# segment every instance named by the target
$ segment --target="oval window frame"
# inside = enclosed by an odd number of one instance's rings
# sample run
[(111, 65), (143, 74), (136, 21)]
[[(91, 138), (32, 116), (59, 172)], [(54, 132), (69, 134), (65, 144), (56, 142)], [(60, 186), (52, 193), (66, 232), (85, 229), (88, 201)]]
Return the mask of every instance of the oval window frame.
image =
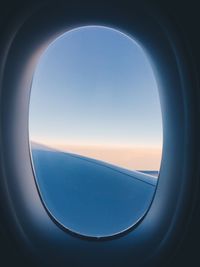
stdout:
[[(161, 106), (163, 110), (163, 126), (164, 130), (163, 143), (163, 156), (157, 192), (148, 215), (138, 228), (124, 238), (119, 247), (123, 244), (129, 245), (129, 240), (135, 249), (139, 243), (140, 251), (148, 251), (154, 243), (153, 250), (157, 259), (159, 250), (164, 251), (169, 242), (176, 239), (173, 230), (180, 219), (184, 201), (190, 190), (185, 188), (189, 181), (192, 164), (187, 162), (193, 143), (190, 137), (191, 130), (188, 126), (195, 127), (191, 124), (193, 109), (189, 110), (191, 106), (190, 99), (191, 95), (186, 88), (190, 84), (186, 70), (186, 65), (182, 53), (181, 47), (175, 35), (168, 35), (167, 29), (161, 27), (148, 15), (143, 21), (143, 29), (140, 28), (140, 36), (147, 33), (153, 36), (155, 43), (149, 43), (149, 49), (159, 70), (156, 68), (159, 74), (162, 91), (161, 96), (162, 101)], [(11, 44), (5, 60), (2, 99), (2, 125), (4, 130), (2, 136), (2, 159), (4, 166), (4, 185), (9, 206), (10, 223), (19, 234), (22, 240), (28, 239), (32, 241), (39, 239), (38, 232), (44, 237), (46, 232), (43, 226), (44, 233), (38, 226), (39, 222), (50, 224), (42, 210), (41, 204), (35, 193), (34, 185), (31, 181), (30, 162), (27, 162), (28, 156), (28, 149), (26, 126), (27, 120), (26, 116), (28, 92), (31, 82), (31, 75), (38, 56), (54, 33), (54, 38), (59, 29), (67, 25), (76, 24), (76, 19), (83, 23), (88, 17), (88, 13), (75, 19), (69, 16), (68, 20), (59, 20), (59, 14), (63, 12), (61, 8), (55, 11), (54, 20), (50, 20), (52, 7), (47, 12), (48, 23), (53, 27), (49, 29), (45, 23), (41, 28), (43, 9), (39, 10), (22, 25), (11, 38)], [(144, 15), (142, 10), (136, 8), (137, 12), (127, 21), (127, 27), (135, 31), (141, 21), (137, 14)], [(119, 23), (120, 18), (110, 19), (107, 12), (102, 12), (102, 20), (113, 25)], [(36, 37), (35, 42), (25, 49), (20, 48), (22, 43), (30, 38), (30, 32)], [(161, 239), (147, 241), (143, 233), (153, 237), (156, 232)], [(129, 257), (137, 262), (141, 261), (137, 255), (138, 249)], [(155, 51), (157, 39), (163, 46), (161, 51)], [(37, 236), (33, 237), (30, 232), (31, 227), (36, 230)], [(56, 239), (58, 245), (61, 236), (54, 228), (54, 234), (60, 237)], [(16, 55), (21, 55), (22, 62), (15, 62)], [(127, 17), (123, 16), (122, 28), (125, 28)], [(47, 33), (42, 36), (35, 32), (36, 28), (40, 32)], [(170, 156), (176, 156), (176, 167)], [(167, 213), (163, 211), (164, 205), (170, 208)], [(26, 186), (33, 189), (28, 192), (24, 190)], [(152, 255), (152, 250), (147, 255), (148, 260)], [(19, 161), (24, 162), (24, 166), (17, 164)], [(95, 19), (91, 13), (91, 24)], [(131, 24), (132, 19), (136, 22), (136, 26)], [(167, 199), (171, 190), (171, 200)], [(31, 24), (37, 26), (34, 30)], [(40, 214), (40, 219), (34, 216)], [(34, 206), (30, 201), (35, 200)], [(28, 227), (27, 222), (33, 225)], [(181, 185), (178, 192), (176, 188)], [(120, 263), (115, 259), (116, 265)], [(47, 238), (52, 239), (52, 234)], [(162, 70), (166, 70), (165, 76)], [(70, 240), (66, 239), (67, 245)], [(147, 26), (145, 19), (149, 22)], [(158, 218), (158, 214), (163, 215)], [(23, 215), (27, 219), (22, 219)], [(168, 108), (171, 103), (171, 109)]]

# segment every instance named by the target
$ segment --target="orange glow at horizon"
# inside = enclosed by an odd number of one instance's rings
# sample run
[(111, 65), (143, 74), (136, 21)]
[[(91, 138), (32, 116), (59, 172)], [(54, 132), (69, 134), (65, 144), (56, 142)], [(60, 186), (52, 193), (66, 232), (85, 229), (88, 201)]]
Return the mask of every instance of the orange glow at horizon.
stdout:
[(62, 151), (76, 154), (99, 160), (122, 167), (127, 169), (134, 170), (160, 170), (160, 164), (162, 152), (162, 149), (157, 147), (148, 148), (142, 147), (134, 147), (111, 145), (87, 145), (83, 144), (79, 145), (65, 144), (49, 142), (37, 142), (33, 141), (33, 143), (37, 143), (43, 145)]

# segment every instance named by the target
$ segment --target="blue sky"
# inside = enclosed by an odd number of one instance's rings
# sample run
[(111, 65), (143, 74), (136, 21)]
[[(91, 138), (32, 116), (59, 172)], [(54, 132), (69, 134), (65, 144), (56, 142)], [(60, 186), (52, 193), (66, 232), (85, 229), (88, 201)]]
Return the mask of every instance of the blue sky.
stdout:
[(29, 130), (31, 139), (45, 144), (45, 140), (54, 143), (94, 145), (138, 147), (153, 147), (162, 148), (162, 123), (157, 84), (148, 58), (143, 49), (132, 39), (118, 31), (105, 27), (94, 26), (92, 27), (81, 27), (65, 33), (50, 44), (39, 60), (33, 79), (30, 103)]

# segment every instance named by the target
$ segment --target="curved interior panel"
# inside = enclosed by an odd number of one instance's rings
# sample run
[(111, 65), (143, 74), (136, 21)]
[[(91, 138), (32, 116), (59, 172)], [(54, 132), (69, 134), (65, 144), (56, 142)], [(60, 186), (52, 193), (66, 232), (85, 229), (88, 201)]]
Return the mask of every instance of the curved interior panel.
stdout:
[(162, 152), (162, 126), (160, 106), (156, 81), (149, 61), (141, 46), (132, 39), (119, 31), (109, 28), (97, 26), (87, 26), (78, 28), (65, 33), (50, 45), (40, 59), (34, 75), (31, 91), (29, 121), (29, 134), (33, 168), (35, 173), (35, 178), (42, 201), (49, 214), (61, 227), (79, 235), (98, 238), (117, 235), (131, 228), (141, 220), (150, 207), (156, 188)]

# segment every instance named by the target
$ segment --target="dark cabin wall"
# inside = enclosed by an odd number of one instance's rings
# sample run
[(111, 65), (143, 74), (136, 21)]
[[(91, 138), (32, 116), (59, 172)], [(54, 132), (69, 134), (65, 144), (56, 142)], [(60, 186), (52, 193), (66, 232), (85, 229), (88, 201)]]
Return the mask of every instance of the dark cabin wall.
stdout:
[[(200, 100), (200, 90), (199, 86), (200, 68), (200, 39), (199, 30), (200, 20), (199, 9), (197, 0), (183, 1), (176, 0), (172, 1), (162, 0), (154, 0), (146, 1), (143, 3), (152, 10), (156, 10), (157, 14), (174, 28), (179, 33), (181, 41), (180, 46), (184, 55), (185, 51), (189, 52), (190, 56), (191, 67), (190, 71), (191, 83), (196, 88), (193, 97), (194, 104)], [(185, 218), (186, 223), (185, 231), (182, 235), (182, 243), (179, 244), (174, 254), (164, 266), (180, 266), (185, 267), (192, 266), (200, 266), (200, 256), (199, 252), (200, 242), (200, 188), (199, 184), (200, 176), (200, 169), (196, 168), (191, 175), (191, 188), (196, 194), (192, 195), (186, 205), (186, 209), (192, 211), (187, 215), (191, 218)], [(25, 1), (7, 0), (9, 1), (1, 1), (0, 6), (0, 83), (3, 69), (3, 61), (5, 57), (7, 49), (8, 41), (15, 32), (15, 25), (22, 20), (27, 12), (31, 12), (37, 7), (51, 1), (34, 1), (29, 0)], [(0, 196), (0, 256), (0, 266), (6, 267), (15, 266), (35, 266), (34, 262), (30, 262), (26, 251), (20, 251), (15, 242), (13, 236), (9, 228), (9, 223), (4, 219), (7, 212), (7, 207), (3, 193)], [(131, 12), (130, 7), (134, 9), (134, 3), (139, 1), (113, 1), (108, 3), (101, 1), (92, 1), (89, 8), (101, 6), (116, 10), (116, 12)], [(82, 4), (75, 1), (68, 1), (69, 5), (82, 6), (82, 10), (87, 9), (87, 3), (83, 1)], [(194, 160), (200, 163), (199, 151), (200, 145), (197, 141)], [(200, 119), (200, 103), (196, 109), (196, 117)], [(200, 125), (196, 125), (196, 132), (197, 140), (200, 132)], [(3, 166), (1, 166), (0, 173), (0, 178), (3, 174)]]

